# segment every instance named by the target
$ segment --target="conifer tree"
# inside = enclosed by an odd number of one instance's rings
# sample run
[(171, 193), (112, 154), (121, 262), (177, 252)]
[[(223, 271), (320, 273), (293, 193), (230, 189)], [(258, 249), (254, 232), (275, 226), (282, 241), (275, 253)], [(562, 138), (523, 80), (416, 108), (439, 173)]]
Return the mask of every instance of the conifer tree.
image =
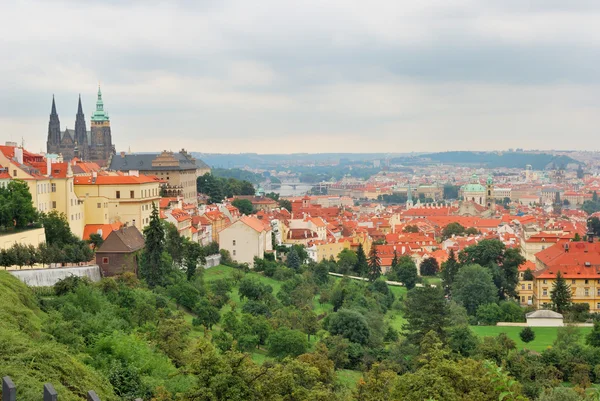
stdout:
[(560, 313), (564, 313), (571, 304), (571, 291), (570, 287), (566, 282), (566, 281), (559, 270), (557, 274), (551, 292), (552, 307), (556, 312)]
[(372, 245), (369, 255), (368, 268), (368, 277), (371, 282), (373, 282), (378, 279), (381, 275), (381, 265), (379, 256), (377, 254), (377, 245)]
[(288, 268), (292, 269), (297, 270), (301, 267), (301, 261), (296, 249), (292, 248), (288, 253), (287, 255), (287, 259), (286, 263)]
[(442, 263), (442, 270), (441, 274), (444, 288), (447, 294), (450, 293), (451, 287), (454, 281), (454, 279), (460, 267), (459, 263), (457, 262), (455, 254), (452, 248), (449, 253), (448, 259)]
[(168, 267), (163, 254), (165, 247), (165, 234), (163, 226), (160, 220), (158, 210), (155, 203), (153, 203), (149, 225), (144, 229), (145, 247), (140, 268), (140, 274), (146, 281), (150, 287), (154, 287), (163, 283)]
[(398, 265), (398, 255), (396, 250), (394, 250), (394, 256), (392, 261), (391, 264), (392, 269)]
[(368, 270), (368, 264), (366, 255), (363, 247), (360, 243), (357, 252), (357, 260), (354, 269), (357, 275), (361, 276), (361, 277), (365, 275)]

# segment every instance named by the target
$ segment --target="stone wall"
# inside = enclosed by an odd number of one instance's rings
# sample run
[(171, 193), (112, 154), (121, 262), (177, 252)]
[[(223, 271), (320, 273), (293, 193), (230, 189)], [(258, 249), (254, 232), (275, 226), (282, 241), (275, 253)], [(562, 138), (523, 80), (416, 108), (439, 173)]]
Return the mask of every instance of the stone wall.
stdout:
[(99, 266), (95, 265), (89, 265), (91, 266), (77, 267), (55, 268), (39, 269), (17, 270), (9, 271), (9, 273), (16, 277), (25, 284), (31, 287), (42, 287), (53, 286), (59, 281), (67, 277), (71, 276), (86, 277), (93, 282), (100, 281), (101, 275)]

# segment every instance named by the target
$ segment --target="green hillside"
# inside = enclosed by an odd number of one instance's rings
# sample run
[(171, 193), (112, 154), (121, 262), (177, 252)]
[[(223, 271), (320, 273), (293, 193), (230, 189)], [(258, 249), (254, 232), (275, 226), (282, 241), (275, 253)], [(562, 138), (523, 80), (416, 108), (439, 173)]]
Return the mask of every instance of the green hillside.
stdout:
[(448, 151), (450, 152), (433, 153), (422, 156), (433, 161), (448, 164), (474, 164), (488, 167), (489, 168), (498, 168), (502, 167), (509, 168), (525, 168), (526, 165), (532, 165), (533, 169), (541, 170), (546, 168), (554, 163), (557, 166), (566, 165), (572, 163), (580, 164), (579, 162), (567, 156), (557, 156), (546, 153), (503, 152), (484, 152), (462, 151)]
[(29, 288), (7, 272), (0, 272), (0, 376), (10, 376), (18, 386), (18, 401), (39, 401), (44, 384), (49, 382), (53, 384), (60, 396), (60, 400), (72, 401), (85, 399), (87, 391), (93, 388), (103, 401), (117, 400), (110, 384), (101, 374), (83, 363), (63, 345), (53, 341), (41, 331), (42, 322), (48, 316), (39, 309), (34, 295)]

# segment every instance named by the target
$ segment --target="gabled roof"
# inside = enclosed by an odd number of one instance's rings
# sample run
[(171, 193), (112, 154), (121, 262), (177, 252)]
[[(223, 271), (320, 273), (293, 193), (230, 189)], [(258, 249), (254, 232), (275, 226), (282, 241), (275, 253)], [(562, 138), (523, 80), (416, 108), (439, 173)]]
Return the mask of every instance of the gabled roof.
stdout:
[(104, 242), (96, 252), (101, 254), (104, 253), (131, 253), (144, 248), (145, 244), (144, 238), (139, 230), (134, 226), (130, 226), (128, 227), (123, 227), (110, 233)]

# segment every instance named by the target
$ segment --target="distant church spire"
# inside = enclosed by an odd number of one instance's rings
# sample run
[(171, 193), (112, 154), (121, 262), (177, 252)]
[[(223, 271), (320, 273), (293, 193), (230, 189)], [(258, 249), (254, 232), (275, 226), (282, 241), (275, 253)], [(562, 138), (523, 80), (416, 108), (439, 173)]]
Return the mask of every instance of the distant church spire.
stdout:
[(51, 117), (54, 116), (58, 117), (56, 109), (55, 100), (54, 96), (53, 94), (52, 101), (51, 113), (50, 115)]
[(60, 131), (60, 123), (58, 113), (57, 113), (54, 95), (53, 94), (51, 110), (48, 127), (47, 142), (47, 153), (59, 153), (59, 146), (61, 138)]
[(410, 209), (413, 207), (412, 190), (410, 183), (409, 182), (407, 193), (406, 210)]
[(81, 101), (81, 97), (79, 94), (78, 107), (76, 116), (75, 129), (75, 133), (74, 140), (79, 146), (78, 152), (78, 156), (74, 156), (86, 160), (89, 158), (88, 146), (87, 129)]

